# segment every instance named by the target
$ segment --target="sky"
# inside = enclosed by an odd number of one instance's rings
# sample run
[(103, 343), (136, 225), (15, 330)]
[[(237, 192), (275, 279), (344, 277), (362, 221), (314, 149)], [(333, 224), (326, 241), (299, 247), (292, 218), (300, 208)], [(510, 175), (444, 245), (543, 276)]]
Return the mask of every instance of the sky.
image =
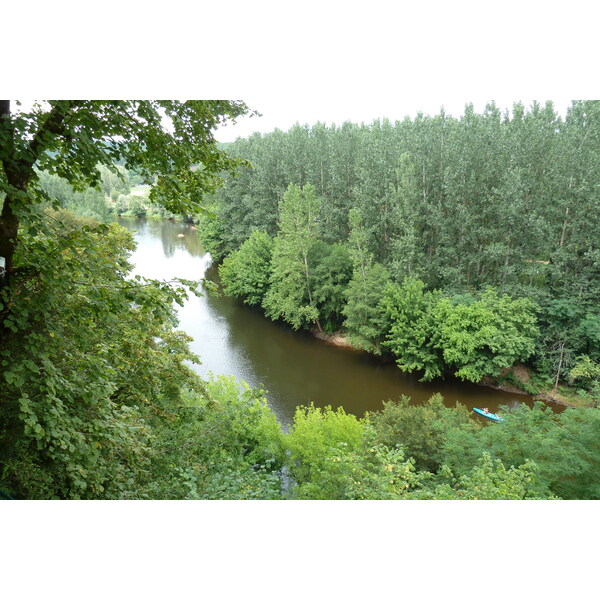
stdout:
[[(180, 0), (172, 0), (167, 11), (136, 10), (125, 3), (109, 0), (82, 26), (69, 25), (68, 19), (79, 14), (76, 3), (60, 0), (40, 7), (38, 20), (29, 24), (28, 44), (15, 30), (11, 46), (19, 50), (4, 62), (1, 89), (12, 98), (210, 98), (239, 99), (263, 114), (217, 130), (217, 140), (225, 142), (259, 131), (287, 130), (295, 123), (341, 123), (346, 120), (369, 123), (378, 118), (401, 119), (418, 113), (437, 114), (443, 105), (447, 113), (459, 117), (468, 101), (479, 111), (492, 99), (502, 109), (510, 109), (514, 101), (551, 100), (563, 115), (571, 98), (600, 98), (597, 70), (596, 22), (589, 3), (581, 0), (547, 2), (506, 0), (492, 4), (465, 0), (421, 0), (417, 2), (306, 0), (300, 5), (261, 0), (251, 3), (234, 0), (192, 10)], [(66, 36), (47, 27), (47, 21), (59, 12)], [(8, 22), (17, 18), (15, 4), (4, 10)], [(48, 47), (48, 59), (39, 51), (39, 47)], [(62, 12), (56, 5), (68, 5)]]

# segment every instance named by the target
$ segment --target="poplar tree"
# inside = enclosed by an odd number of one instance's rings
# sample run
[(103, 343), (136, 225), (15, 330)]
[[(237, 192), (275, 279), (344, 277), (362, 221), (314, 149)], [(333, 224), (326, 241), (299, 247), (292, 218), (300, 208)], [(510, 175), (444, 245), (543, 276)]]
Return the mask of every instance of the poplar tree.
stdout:
[(368, 235), (364, 227), (362, 216), (358, 209), (351, 209), (350, 214), (350, 223), (352, 228), (350, 238), (350, 251), (354, 267), (352, 278), (349, 282), (346, 295), (348, 300), (344, 310), (346, 318), (344, 325), (347, 329), (350, 343), (355, 347), (380, 354), (380, 344), (384, 331), (383, 314), (379, 306), (385, 284), (389, 281), (389, 274), (386, 268), (374, 261), (372, 253), (367, 249)]
[(271, 286), (264, 299), (263, 303), (267, 316), (273, 319), (282, 318), (295, 329), (315, 323), (320, 331), (319, 314), (310, 284), (309, 254), (311, 247), (318, 238), (317, 234), (319, 203), (314, 186), (307, 184), (303, 188), (291, 183), (280, 203), (279, 210), (280, 231), (274, 242), (272, 263)]

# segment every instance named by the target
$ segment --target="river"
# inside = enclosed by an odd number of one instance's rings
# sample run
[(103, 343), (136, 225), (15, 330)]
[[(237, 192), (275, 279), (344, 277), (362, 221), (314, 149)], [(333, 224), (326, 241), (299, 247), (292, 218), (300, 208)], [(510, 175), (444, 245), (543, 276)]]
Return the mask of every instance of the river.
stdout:
[[(377, 358), (364, 353), (330, 345), (305, 332), (294, 332), (287, 325), (266, 319), (259, 310), (246, 306), (239, 299), (205, 294), (200, 298), (192, 295), (183, 307), (179, 308), (180, 328), (193, 337), (191, 347), (203, 363), (192, 367), (201, 375), (233, 375), (254, 387), (264, 386), (269, 404), (283, 425), (292, 421), (296, 406), (313, 403), (317, 406), (344, 407), (345, 411), (362, 417), (366, 411), (380, 410), (384, 402), (407, 394), (414, 402), (421, 403), (437, 392), (443, 394), (446, 405), (453, 406), (459, 402), (470, 408), (484, 406), (495, 412), (502, 405), (513, 406), (523, 402), (532, 405), (531, 397), (491, 389), (451, 379), (420, 384), (416, 375), (402, 373), (394, 364), (384, 364)], [(203, 278), (218, 282), (218, 270), (202, 247), (193, 226), (181, 222), (122, 218), (119, 223), (135, 233), (137, 248), (131, 258), (135, 274), (156, 279), (170, 280), (176, 277), (197, 280)]]

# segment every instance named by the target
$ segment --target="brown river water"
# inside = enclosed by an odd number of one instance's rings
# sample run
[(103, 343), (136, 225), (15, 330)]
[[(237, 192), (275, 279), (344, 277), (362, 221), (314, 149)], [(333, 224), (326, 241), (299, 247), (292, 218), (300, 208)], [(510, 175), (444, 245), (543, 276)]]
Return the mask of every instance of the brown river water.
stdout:
[[(393, 364), (384, 364), (377, 358), (361, 352), (329, 345), (306, 332), (296, 332), (286, 325), (266, 319), (259, 310), (248, 307), (239, 300), (223, 296), (217, 297), (206, 294), (201, 298), (191, 295), (184, 307), (179, 308), (180, 328), (195, 338), (190, 347), (200, 357), (202, 364), (193, 366), (200, 375), (233, 375), (254, 387), (265, 387), (269, 404), (281, 422), (286, 425), (292, 421), (296, 406), (313, 403), (317, 406), (343, 407), (346, 412), (361, 416), (367, 411), (381, 410), (384, 402), (405, 394), (417, 403), (423, 403), (435, 392), (443, 394), (446, 405), (453, 407), (457, 401), (469, 407), (486, 407), (494, 413), (502, 406), (512, 407), (524, 402), (532, 406), (533, 400), (528, 396), (510, 393), (450, 379), (420, 384), (417, 375), (403, 373)], [(118, 223), (135, 232), (137, 247), (131, 258), (135, 274), (162, 280), (175, 278), (218, 280), (218, 272), (209, 255), (202, 248), (193, 226), (181, 222), (122, 218)]]

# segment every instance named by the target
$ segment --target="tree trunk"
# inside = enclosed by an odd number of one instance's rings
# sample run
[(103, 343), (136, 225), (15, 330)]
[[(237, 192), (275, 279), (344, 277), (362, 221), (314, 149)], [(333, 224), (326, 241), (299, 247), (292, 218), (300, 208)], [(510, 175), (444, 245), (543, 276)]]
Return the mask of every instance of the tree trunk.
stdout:
[[(9, 272), (13, 270), (13, 257), (18, 231), (19, 224), (18, 219), (12, 210), (12, 200), (8, 193), (4, 200), (0, 217), (0, 257), (5, 258), (5, 269)], [(6, 120), (10, 118), (10, 100), (0, 100), (0, 127), (8, 132), (6, 140), (3, 144), (3, 155), (7, 155), (2, 161), (2, 167), (7, 177), (9, 173), (6, 173), (7, 161), (14, 152), (14, 143), (11, 130)]]
[(0, 216), (0, 257), (4, 257), (5, 261), (5, 268), (7, 272), (12, 272), (14, 268), (13, 263), (13, 258), (15, 250), (19, 226), (19, 220), (12, 210), (11, 196), (7, 196), (4, 201), (2, 212)]
[(564, 351), (565, 343), (564, 341), (560, 343), (560, 355), (559, 362), (556, 374), (554, 385), (554, 389), (557, 389), (560, 378), (564, 356)]
[(508, 250), (505, 256), (504, 263), (504, 267), (502, 279), (502, 285), (504, 285), (508, 273), (509, 255)]
[(561, 237), (559, 245), (560, 248), (562, 248), (564, 243), (566, 230), (568, 219), (569, 211), (569, 207), (567, 207), (565, 212), (565, 216), (563, 222)]
[[(303, 254), (305, 270), (306, 282), (309, 299), (309, 304), (314, 308), (313, 301), (311, 291), (309, 283), (309, 274), (307, 258), (307, 254), (305, 251)], [(317, 317), (316, 324), (320, 333), (323, 333), (322, 327), (318, 318)]]
[(15, 192), (27, 192), (28, 186), (33, 174), (33, 167), (39, 155), (44, 152), (50, 139), (64, 132), (64, 124), (65, 116), (64, 107), (54, 106), (29, 142), (26, 152), (21, 152), (21, 157), (17, 158), (15, 134), (10, 118), (10, 100), (0, 100), (0, 130), (3, 130), (1, 153), (2, 166), (7, 182), (14, 192), (8, 191), (0, 215), (0, 256), (5, 258), (5, 269), (10, 272), (14, 269), (13, 258), (18, 239), (19, 219), (14, 210)]

